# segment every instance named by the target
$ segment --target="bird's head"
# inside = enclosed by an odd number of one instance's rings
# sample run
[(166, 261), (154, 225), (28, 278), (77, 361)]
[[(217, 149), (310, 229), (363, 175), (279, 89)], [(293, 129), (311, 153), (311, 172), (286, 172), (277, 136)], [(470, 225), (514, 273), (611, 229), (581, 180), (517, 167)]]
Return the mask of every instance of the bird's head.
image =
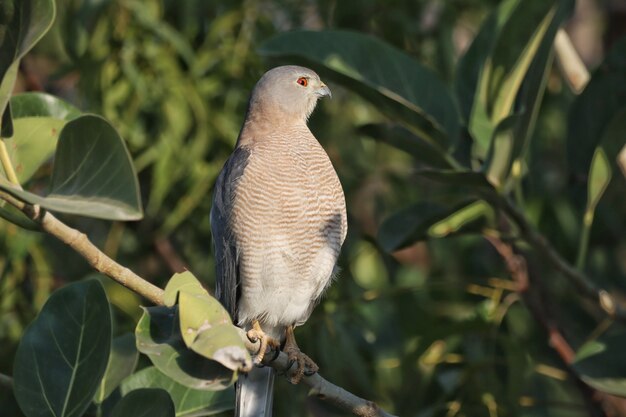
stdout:
[(331, 91), (321, 80), (315, 72), (307, 68), (298, 66), (280, 66), (267, 71), (257, 83), (253, 90), (250, 100), (250, 111), (259, 111), (267, 115), (272, 114), (278, 117), (288, 117), (306, 121), (313, 111), (319, 98), (331, 95)]

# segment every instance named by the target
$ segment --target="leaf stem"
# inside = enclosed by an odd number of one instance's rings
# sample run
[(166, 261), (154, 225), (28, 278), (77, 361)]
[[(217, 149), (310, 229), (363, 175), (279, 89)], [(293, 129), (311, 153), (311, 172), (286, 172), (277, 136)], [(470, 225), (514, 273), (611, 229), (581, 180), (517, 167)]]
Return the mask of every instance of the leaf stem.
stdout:
[(576, 268), (582, 271), (584, 267), (587, 253), (590, 235), (591, 227), (593, 223), (594, 214), (593, 210), (587, 209), (584, 214), (581, 234), (577, 256), (576, 261)]
[(0, 137), (0, 163), (1, 163), (8, 180), (13, 184), (22, 189), (18, 179), (11, 161), (5, 141)]

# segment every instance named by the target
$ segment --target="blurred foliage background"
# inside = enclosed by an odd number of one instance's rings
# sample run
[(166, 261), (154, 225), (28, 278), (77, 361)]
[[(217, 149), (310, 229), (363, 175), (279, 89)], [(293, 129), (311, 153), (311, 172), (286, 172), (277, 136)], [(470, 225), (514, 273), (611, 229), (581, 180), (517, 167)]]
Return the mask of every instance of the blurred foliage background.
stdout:
[[(172, 273), (187, 268), (212, 288), (214, 276), (209, 216), (212, 188), (217, 174), (233, 148), (243, 117), (249, 92), (262, 73), (277, 62), (263, 60), (256, 52), (261, 43), (273, 35), (293, 29), (346, 29), (371, 34), (407, 52), (439, 75), (444, 82), (452, 84), (456, 62), (471, 42), (484, 18), (499, 2), (495, 0), (340, 0), (270, 1), (136, 0), (57, 0), (58, 17), (52, 29), (20, 65), (18, 91), (46, 91), (66, 99), (84, 111), (103, 114), (127, 141), (139, 174), (146, 216), (140, 223), (115, 223), (64, 216), (65, 221), (84, 231), (106, 253), (161, 287)], [(590, 337), (620, 326), (605, 320), (598, 326), (567, 281), (531, 255), (531, 274), (536, 271), (550, 314), (538, 318), (521, 300), (500, 256), (481, 235), (473, 235), (421, 242), (392, 254), (384, 253), (375, 236), (384, 217), (420, 199), (452, 200), (460, 192), (413, 175), (419, 164), (407, 154), (364, 134), (358, 126), (386, 120), (378, 110), (351, 92), (331, 83), (333, 99), (320, 104), (309, 125), (329, 154), (344, 186), (349, 214), (349, 233), (340, 259), (341, 273), (307, 324), (297, 330), (301, 347), (318, 363), (325, 378), (402, 416), (572, 416), (605, 415), (605, 410), (569, 368), (557, 351), (549, 330), (556, 325), (576, 349)], [(564, 154), (569, 110), (574, 98), (555, 64), (551, 70), (531, 146), (529, 172), (525, 184), (524, 211), (566, 259), (575, 260), (587, 179), (572, 174)], [(49, 236), (27, 232), (0, 220), (0, 373), (11, 374), (14, 353), (21, 334), (53, 290), (92, 273), (86, 262)], [(591, 236), (588, 267), (600, 285), (626, 292), (626, 208), (623, 190), (613, 186), (600, 204)], [(626, 7), (619, 1), (580, 0), (566, 28), (590, 70), (599, 66), (607, 50), (626, 32)], [(274, 408), (276, 416), (337, 415), (323, 403), (306, 397), (306, 390), (279, 379)], [(114, 335), (133, 330), (140, 313), (138, 297), (117, 284), (103, 279), (117, 319)], [(20, 415), (7, 395), (0, 397), (0, 416)], [(32, 181), (34, 188), (49, 173), (43, 168)], [(617, 401), (614, 415), (624, 415), (624, 404)]]

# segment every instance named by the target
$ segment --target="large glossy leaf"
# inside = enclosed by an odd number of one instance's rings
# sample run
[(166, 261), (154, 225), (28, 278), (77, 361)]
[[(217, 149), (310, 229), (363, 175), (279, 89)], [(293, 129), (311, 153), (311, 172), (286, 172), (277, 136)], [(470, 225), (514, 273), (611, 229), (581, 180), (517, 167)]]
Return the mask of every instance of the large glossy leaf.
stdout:
[(121, 392), (123, 396), (129, 392), (141, 388), (161, 388), (168, 392), (174, 403), (177, 417), (190, 417), (211, 415), (232, 409), (235, 401), (234, 389), (230, 388), (225, 390), (211, 392), (189, 388), (178, 383), (164, 374), (154, 367), (148, 367), (128, 377), (121, 385)]
[[(476, 142), (474, 153), (475, 158), (483, 160), (496, 126), (513, 111), (515, 101), (525, 76), (533, 61), (537, 52), (544, 41), (550, 43), (564, 15), (557, 15), (558, 4), (554, 1), (536, 2), (525, 2), (518, 0), (507, 0), (499, 6), (496, 17), (486, 21), (489, 27), (484, 30), (488, 33), (497, 32), (497, 37), (493, 45), (483, 38), (479, 39), (486, 45), (491, 47), (491, 51), (484, 62), (477, 85), (468, 128)], [(480, 59), (485, 55), (481, 53), (475, 53)]]
[(55, 11), (55, 5), (53, 0), (3, 0), (0, 4), (0, 94), (0, 114), (3, 114), (13, 88), (18, 62), (41, 38), (48, 30), (54, 21)]
[(211, 296), (201, 285), (191, 272), (187, 271), (173, 276), (168, 283), (165, 290), (164, 301), (167, 306), (172, 306), (175, 301), (178, 305), (181, 333), (186, 346), (204, 357), (217, 361), (231, 370), (248, 370), (252, 365), (250, 356), (241, 339), (239, 333), (234, 326), (228, 313), (217, 299)]
[(13, 119), (17, 119), (27, 117), (48, 117), (59, 120), (70, 121), (80, 116), (81, 112), (78, 108), (59, 98), (46, 93), (36, 92), (28, 92), (15, 95), (11, 98), (12, 112)]
[(623, 353), (626, 348), (626, 334), (622, 332), (603, 336), (599, 339), (585, 343), (578, 351), (573, 366), (575, 370), (580, 376), (582, 380), (596, 389), (615, 395), (626, 397), (626, 358)]
[(196, 277), (190, 271), (185, 271), (183, 272), (174, 274), (168, 282), (164, 291), (164, 304), (169, 307), (174, 306), (178, 301), (178, 296), (181, 291), (184, 291), (190, 294), (208, 294), (206, 290), (202, 286)]
[(118, 387), (122, 380), (132, 374), (137, 364), (138, 358), (138, 353), (136, 346), (135, 338), (133, 334), (125, 334), (125, 335), (115, 338), (112, 343), (111, 351), (105, 373), (101, 380), (97, 391), (94, 397), (94, 402), (101, 403)]
[(42, 309), (38, 316), (25, 332), (18, 347), (14, 367), (14, 392), (22, 411), (29, 417), (80, 417), (91, 402), (106, 368), (110, 349), (111, 337), (111, 323), (109, 305), (102, 287), (96, 280), (87, 280), (68, 285), (54, 292)]
[(66, 122), (79, 116), (81, 111), (60, 99), (44, 93), (24, 93), (12, 97), (10, 102), (13, 114), (13, 136), (5, 142), (19, 180), (22, 185), (35, 173), (40, 166), (52, 157), (56, 148), (59, 135)]
[(584, 178), (589, 171), (592, 158), (595, 150), (602, 140), (608, 159), (613, 160), (624, 143), (623, 135), (613, 135), (610, 142), (603, 139), (608, 125), (626, 106), (626, 38), (621, 38), (608, 53), (603, 63), (594, 73), (586, 88), (576, 99), (572, 105), (568, 117), (567, 153), (569, 169), (571, 173), (580, 178)]
[(445, 148), (457, 140), (460, 126), (459, 117), (455, 104), (447, 87), (437, 76), (414, 59), (401, 51), (371, 36), (345, 31), (329, 31), (320, 32), (298, 31), (279, 34), (262, 44), (259, 51), (263, 55), (287, 60), (308, 66), (352, 90), (369, 101), (381, 111), (400, 121), (423, 138), (436, 143)]
[(187, 348), (181, 336), (178, 313), (178, 306), (170, 307), (160, 306), (144, 308), (144, 313), (137, 326), (136, 331), (137, 347), (139, 351), (147, 355), (155, 366), (162, 372), (184, 386), (201, 390), (219, 390), (224, 389), (232, 385), (236, 378), (236, 373), (217, 362), (204, 357)]
[(135, 171), (126, 146), (116, 130), (105, 120), (99, 116), (85, 115), (71, 121), (66, 124), (61, 133), (56, 153), (49, 195), (45, 197), (0, 184), (0, 188), (20, 199), (31, 204), (37, 204), (49, 210), (98, 218), (117, 220), (136, 220), (142, 217), (138, 183)]
[(175, 417), (175, 412), (174, 405), (167, 391), (157, 388), (143, 388), (132, 391), (121, 400), (112, 410), (111, 417)]

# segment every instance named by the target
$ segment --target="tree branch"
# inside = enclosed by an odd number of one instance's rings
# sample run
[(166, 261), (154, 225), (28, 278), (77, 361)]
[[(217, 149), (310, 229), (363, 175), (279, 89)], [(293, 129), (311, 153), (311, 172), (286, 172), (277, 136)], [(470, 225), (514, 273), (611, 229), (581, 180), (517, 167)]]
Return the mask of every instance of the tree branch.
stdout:
[[(163, 290), (140, 277), (130, 270), (116, 262), (105, 254), (92, 243), (85, 234), (68, 226), (59, 220), (55, 216), (36, 205), (29, 205), (5, 193), (0, 192), (0, 198), (22, 211), (27, 217), (41, 225), (42, 229), (65, 243), (86, 259), (93, 268), (149, 300), (157, 305), (163, 305)], [(331, 383), (317, 373), (309, 376), (304, 375), (302, 382), (311, 388), (311, 393), (317, 397), (357, 416), (364, 417), (395, 417), (380, 408), (373, 402), (358, 397), (342, 388)], [(267, 364), (282, 374), (292, 377), (296, 370), (286, 354), (278, 351), (275, 359)], [(259, 342), (254, 343), (250, 341), (242, 330), (242, 337), (249, 351), (254, 353), (259, 351)], [(269, 353), (269, 357), (275, 356)]]
[[(332, 404), (345, 411), (361, 417), (396, 417), (383, 410), (375, 403), (359, 397), (330, 382), (317, 373), (310, 375), (304, 375), (301, 382), (311, 388), (309, 394)], [(288, 355), (281, 351), (268, 349), (263, 361), (264, 365), (272, 367), (280, 374), (291, 380), (296, 376), (297, 370), (296, 364), (289, 360)], [(245, 343), (246, 347), (252, 354), (256, 354), (260, 348), (260, 341), (253, 342), (249, 339), (244, 331), (240, 329), (240, 334)]]
[(594, 282), (581, 272), (568, 263), (540, 233), (535, 228), (509, 199), (505, 197), (499, 197), (497, 201), (491, 200), (498, 207), (517, 225), (523, 237), (535, 250), (538, 254), (542, 256), (557, 270), (574, 283), (583, 294), (596, 302), (605, 313), (611, 317), (622, 321), (626, 321), (626, 309), (607, 291), (597, 286)]
[[(626, 400), (622, 398), (593, 389), (580, 379), (579, 374), (573, 369), (572, 365), (575, 359), (575, 352), (555, 322), (554, 318), (545, 316), (547, 309), (540, 297), (532, 296), (538, 291), (532, 291), (528, 270), (527, 260), (523, 255), (515, 253), (513, 246), (494, 236), (484, 236), (498, 252), (506, 264), (508, 272), (518, 288), (518, 292), (524, 300), (527, 307), (539, 323), (543, 326), (549, 337), (548, 342), (560, 358), (570, 374), (575, 378), (588, 404), (600, 408), (605, 416), (626, 416)], [(532, 280), (532, 286), (540, 286), (541, 280)]]

